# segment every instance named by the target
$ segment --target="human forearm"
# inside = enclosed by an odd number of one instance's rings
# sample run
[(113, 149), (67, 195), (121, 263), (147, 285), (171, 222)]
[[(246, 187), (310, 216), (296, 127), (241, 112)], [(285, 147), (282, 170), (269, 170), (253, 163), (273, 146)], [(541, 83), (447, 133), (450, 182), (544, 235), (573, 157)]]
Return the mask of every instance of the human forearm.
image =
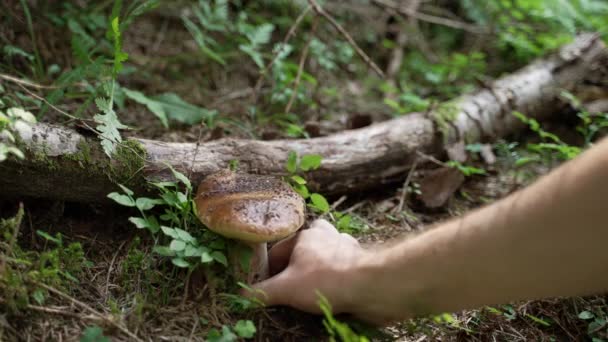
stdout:
[(360, 305), (384, 306), (383, 310), (392, 318), (461, 309), (527, 298), (584, 294), (608, 289), (608, 254), (599, 252), (608, 240), (608, 225), (605, 219), (608, 208), (608, 156), (608, 142), (604, 141), (574, 161), (561, 167), (531, 186), (500, 201), (455, 220), (450, 221), (416, 237), (389, 248), (366, 254), (355, 282), (369, 289), (360, 293), (374, 297), (361, 300)]

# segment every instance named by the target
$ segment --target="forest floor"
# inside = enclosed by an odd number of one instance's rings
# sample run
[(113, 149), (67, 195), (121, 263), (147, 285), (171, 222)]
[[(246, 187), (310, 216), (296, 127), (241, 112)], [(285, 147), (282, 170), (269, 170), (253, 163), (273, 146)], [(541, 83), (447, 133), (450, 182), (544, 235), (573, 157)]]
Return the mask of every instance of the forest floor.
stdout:
[[(80, 252), (69, 248), (70, 243), (80, 243), (85, 258), (75, 279), (46, 283), (44, 299), (14, 306), (8, 305), (8, 292), (33, 291), (34, 285), (16, 281), (5, 273), (6, 299), (0, 292), (0, 341), (103, 341), (91, 327), (102, 327), (104, 335), (114, 340), (133, 340), (131, 334), (147, 341), (178, 341), (203, 340), (212, 328), (235, 327), (238, 321), (251, 320), (256, 328), (255, 341), (315, 341), (329, 338), (321, 318), (286, 308), (242, 310), (237, 299), (201, 281), (202, 274), (190, 274), (158, 259), (153, 252), (154, 242), (146, 232), (135, 229), (128, 219), (131, 213), (127, 208), (103, 204), (68, 203), (42, 199), (0, 199), (0, 217), (6, 219), (1, 228), (11, 227), (9, 220), (22, 206), (24, 211), (16, 244), (25, 256), (54, 258), (47, 253), (72, 257)], [(179, 19), (157, 10), (136, 19), (124, 34), (124, 49), (129, 55), (128, 73), (119, 77), (121, 86), (148, 94), (173, 92), (188, 102), (218, 111), (224, 119), (214, 128), (172, 122), (170, 129), (165, 127), (145, 107), (128, 100), (118, 112), (122, 122), (134, 128), (124, 135), (171, 141), (213, 140), (224, 136), (263, 139), (292, 138), (291, 122), (255, 118), (250, 114), (252, 88), (260, 73), (249, 63), (232, 63), (222, 68), (199, 59), (197, 47)], [(420, 201), (417, 186), (435, 166), (433, 161), (421, 160), (411, 175), (409, 186), (390, 184), (369, 192), (327, 198), (334, 209), (352, 215), (353, 223), (348, 229), (363, 245), (387, 243), (423, 231), (434, 224), (495, 201), (527, 185), (556, 166), (557, 162), (514, 167), (514, 160), (527, 153), (524, 145), (539, 138), (532, 132), (524, 132), (489, 145), (497, 161), (488, 163), (478, 152), (471, 152), (470, 165), (485, 170), (485, 174), (469, 176), (447, 203), (439, 208), (429, 209)], [(565, 341), (606, 339), (607, 295), (581, 298), (560, 298), (514, 303), (410, 320), (382, 329), (374, 329), (342, 317), (357, 331), (375, 341)], [(379, 88), (381, 81), (359, 78), (357, 73), (342, 66), (339, 74), (320, 71), (315, 77), (325, 90), (305, 94), (315, 106), (300, 103), (300, 129), (310, 136), (325, 135), (392, 118), (394, 109), (382, 100), (386, 94), (370, 90)], [(63, 31), (46, 22), (34, 25), (35, 31), (49, 33), (37, 44), (41, 59), (64, 66), (72, 59), (69, 39), (60, 35)], [(0, 25), (0, 37), (29, 52), (30, 38), (20, 6), (16, 3), (6, 15), (13, 15), (19, 25), (10, 27)], [(47, 96), (49, 91), (3, 80), (1, 97), (24, 99), (25, 108), (35, 112), (39, 105), (31, 93)], [(542, 125), (566, 141), (581, 144), (572, 123), (573, 109), (565, 105), (564, 112)], [(25, 79), (30, 70), (29, 58), (2, 59), (0, 73)], [(64, 98), (59, 106), (63, 111), (74, 112), (80, 110), (84, 97), (80, 92)], [(57, 111), (50, 110), (39, 120), (60, 124), (73, 123)], [(495, 75), (514, 68), (502, 65), (488, 68)], [(86, 107), (80, 115), (91, 115), (95, 109)], [(362, 35), (355, 27), (347, 26), (353, 35)]]

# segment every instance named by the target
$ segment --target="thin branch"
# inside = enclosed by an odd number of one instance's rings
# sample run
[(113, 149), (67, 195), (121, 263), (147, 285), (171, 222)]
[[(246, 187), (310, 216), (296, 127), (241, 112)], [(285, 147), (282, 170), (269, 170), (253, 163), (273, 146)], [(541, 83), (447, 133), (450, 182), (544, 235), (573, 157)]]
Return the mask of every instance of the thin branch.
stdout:
[(415, 158), (410, 170), (403, 184), (403, 188), (401, 196), (398, 207), (397, 208), (397, 213), (401, 213), (403, 210), (404, 204), (407, 197), (409, 184), (410, 184), (412, 176), (416, 169), (418, 161), (418, 158)]
[(484, 30), (474, 25), (469, 24), (464, 22), (442, 17), (435, 16), (419, 12), (405, 8), (403, 8), (396, 3), (390, 0), (371, 0), (376, 4), (382, 7), (389, 8), (406, 17), (411, 17), (421, 21), (423, 21), (435, 24), (462, 30), (469, 32), (478, 34), (483, 32)]
[(81, 118), (79, 118), (70, 114), (63, 110), (55, 106), (49, 102), (44, 98), (31, 91), (21, 84), (18, 84), (21, 88), (31, 96), (43, 102), (49, 106), (51, 108), (61, 114), (66, 116), (72, 120), (78, 121), (82, 123), (85, 127), (95, 133), (99, 134), (99, 132), (98, 131), (87, 124), (86, 121), (92, 121), (90, 122), (94, 121), (92, 120)]
[(119, 253), (126, 242), (126, 240), (121, 243), (113, 256), (109, 266), (107, 275), (106, 280), (106, 285), (104, 291), (104, 296), (106, 302), (108, 299), (109, 290), (110, 278), (113, 270), (114, 264)]
[(313, 9), (316, 13), (324, 18), (342, 35), (355, 50), (358, 54), (368, 66), (382, 78), (385, 77), (384, 73), (371, 59), (357, 44), (348, 32), (327, 12), (314, 0), (308, 0)]
[(18, 84), (34, 88), (41, 89), (55, 89), (59, 87), (53, 86), (48, 86), (42, 85), (35, 83), (9, 75), (5, 74), (0, 74), (0, 79), (1, 79)]
[(257, 102), (259, 92), (262, 86), (264, 78), (270, 69), (274, 64), (277, 60), (282, 50), (289, 41), (295, 34), (297, 29), (302, 21), (309, 12), (311, 10), (311, 6), (307, 6), (300, 14), (296, 19), (290, 28), (288, 32), (284, 38), (282, 42), (281, 48), (277, 51), (275, 53), (272, 60), (267, 64), (261, 72), (259, 77), (253, 89), (252, 98), (253, 96), (253, 103)]
[(285, 114), (289, 113), (296, 98), (302, 75), (305, 63), (308, 56), (308, 53), (311, 42), (315, 34), (318, 22), (317, 18), (315, 18), (310, 35), (310, 37), (307, 42), (303, 50), (300, 58), (299, 65), (296, 77), (294, 81), (294, 84), (292, 88), (292, 93), (288, 102), (285, 108)]
[(77, 319), (95, 321), (99, 322), (104, 320), (94, 315), (84, 315), (68, 311), (65, 311), (57, 308), (40, 306), (32, 305), (28, 304), (27, 307), (28, 309), (36, 311), (45, 313), (61, 315)]

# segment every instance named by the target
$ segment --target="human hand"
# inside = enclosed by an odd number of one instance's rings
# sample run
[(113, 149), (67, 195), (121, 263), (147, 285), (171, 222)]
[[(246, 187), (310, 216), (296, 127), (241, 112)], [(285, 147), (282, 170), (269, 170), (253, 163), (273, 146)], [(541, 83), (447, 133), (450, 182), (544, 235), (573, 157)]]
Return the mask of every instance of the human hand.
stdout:
[(269, 265), (271, 278), (256, 284), (252, 284), (253, 292), (246, 291), (245, 295), (255, 297), (268, 306), (279, 305), (285, 305), (311, 313), (321, 313), (318, 303), (318, 292), (327, 298), (331, 305), (333, 313), (351, 313), (364, 320), (379, 323), (385, 320), (379, 320), (378, 312), (370, 312), (371, 306), (362, 305), (366, 298), (359, 290), (367, 291), (367, 285), (362, 284), (363, 275), (360, 267), (368, 252), (361, 247), (356, 239), (347, 234), (339, 233), (334, 226), (324, 220), (316, 220), (311, 225), (309, 229), (303, 230), (296, 235), (278, 243), (269, 251)]

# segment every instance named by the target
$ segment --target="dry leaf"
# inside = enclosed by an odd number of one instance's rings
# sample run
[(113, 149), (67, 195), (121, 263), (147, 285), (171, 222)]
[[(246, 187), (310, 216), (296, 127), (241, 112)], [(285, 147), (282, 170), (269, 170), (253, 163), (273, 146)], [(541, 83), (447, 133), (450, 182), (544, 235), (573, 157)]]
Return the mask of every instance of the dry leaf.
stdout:
[(459, 170), (452, 168), (445, 167), (429, 171), (425, 176), (420, 183), (421, 199), (423, 201), (424, 205), (430, 208), (438, 208), (444, 205), (460, 187), (464, 181), (465, 177)]

